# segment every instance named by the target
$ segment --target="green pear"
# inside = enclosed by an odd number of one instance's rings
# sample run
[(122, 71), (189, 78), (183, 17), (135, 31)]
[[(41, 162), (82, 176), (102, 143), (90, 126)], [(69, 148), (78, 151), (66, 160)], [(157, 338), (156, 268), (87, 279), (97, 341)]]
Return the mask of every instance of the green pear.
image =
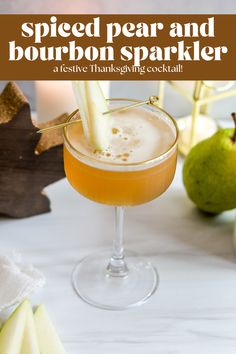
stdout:
[(203, 211), (214, 214), (220, 213), (224, 211), (236, 208), (236, 113), (231, 113), (235, 123), (235, 129), (221, 129), (211, 137), (201, 142), (192, 148), (185, 160), (183, 168), (183, 181), (189, 198)]
[(40, 352), (44, 354), (66, 354), (66, 353), (61, 342), (57, 333), (49, 317), (44, 306), (45, 305), (40, 305), (37, 309), (34, 315), (36, 329), (38, 340)]
[(27, 300), (20, 304), (5, 323), (0, 333), (0, 354), (20, 354), (23, 338), (26, 320), (28, 312), (31, 308), (30, 304)]

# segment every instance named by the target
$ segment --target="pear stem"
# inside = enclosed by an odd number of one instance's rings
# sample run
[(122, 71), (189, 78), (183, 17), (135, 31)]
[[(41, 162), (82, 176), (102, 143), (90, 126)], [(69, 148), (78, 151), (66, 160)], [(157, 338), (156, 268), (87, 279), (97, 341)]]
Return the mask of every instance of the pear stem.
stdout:
[(233, 143), (236, 143), (236, 113), (233, 113), (231, 114), (235, 124), (235, 128), (233, 137), (232, 138)]

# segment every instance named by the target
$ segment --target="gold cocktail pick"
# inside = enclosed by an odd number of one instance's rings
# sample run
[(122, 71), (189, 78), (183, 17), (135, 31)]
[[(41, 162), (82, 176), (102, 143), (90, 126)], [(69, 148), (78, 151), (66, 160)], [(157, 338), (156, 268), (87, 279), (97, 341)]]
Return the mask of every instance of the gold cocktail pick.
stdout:
[[(66, 127), (68, 125), (74, 124), (79, 122), (82, 120), (80, 119), (75, 119), (77, 120), (72, 120), (71, 122), (71, 120), (64, 123), (59, 124), (44, 128), (37, 131), (37, 133), (44, 133), (45, 131), (54, 130), (54, 129)], [(68, 120), (72, 118), (74, 115), (78, 113), (79, 109), (77, 109), (71, 113), (68, 117)]]
[[(114, 109), (109, 110), (103, 113), (103, 115), (106, 115), (123, 111), (140, 106), (146, 104), (155, 104), (157, 103), (159, 98), (156, 96), (150, 96), (148, 100), (137, 102), (134, 103), (130, 105), (121, 107), (118, 107)], [(52, 126), (38, 130), (37, 133), (42, 133), (51, 130), (61, 128), (63, 128), (69, 125), (77, 123), (81, 121), (81, 119), (69, 120), (80, 110), (78, 109), (77, 109), (68, 116), (68, 120), (67, 122)]]
[(133, 108), (146, 104), (153, 104), (157, 103), (157, 102), (159, 98), (156, 96), (150, 96), (148, 100), (137, 102), (133, 104), (126, 106), (122, 107), (118, 107), (107, 111), (102, 114), (105, 115), (106, 115), (118, 112), (124, 111), (128, 109)]

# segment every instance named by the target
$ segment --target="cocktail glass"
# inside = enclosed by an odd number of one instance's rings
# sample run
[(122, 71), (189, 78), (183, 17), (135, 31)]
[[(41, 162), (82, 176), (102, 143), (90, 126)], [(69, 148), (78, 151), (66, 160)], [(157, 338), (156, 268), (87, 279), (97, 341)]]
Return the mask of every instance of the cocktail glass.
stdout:
[[(69, 126), (64, 129), (64, 162), (67, 179), (76, 191), (93, 201), (113, 206), (115, 207), (116, 232), (113, 244), (113, 252), (101, 251), (90, 255), (80, 261), (76, 266), (72, 275), (72, 283), (77, 293), (83, 300), (92, 305), (103, 309), (120, 310), (141, 305), (149, 299), (157, 289), (159, 280), (157, 271), (150, 261), (131, 252), (124, 252), (124, 239), (123, 228), (125, 207), (139, 205), (152, 200), (161, 195), (170, 185), (174, 177), (176, 166), (178, 130), (174, 119), (166, 112), (155, 105), (147, 104), (139, 110), (151, 111), (157, 118), (165, 120), (173, 133), (173, 140), (168, 150), (152, 159), (136, 163), (117, 163), (98, 160), (97, 156), (92, 157), (85, 154), (77, 149), (70, 140), (68, 132)], [(127, 105), (140, 101), (128, 99), (109, 99), (110, 108)]]

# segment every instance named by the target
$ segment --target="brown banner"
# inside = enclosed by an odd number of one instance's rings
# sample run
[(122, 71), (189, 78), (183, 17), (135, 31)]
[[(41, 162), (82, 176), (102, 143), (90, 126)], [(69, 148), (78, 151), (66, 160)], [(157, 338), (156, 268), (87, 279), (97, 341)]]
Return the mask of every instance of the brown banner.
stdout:
[(215, 80), (236, 80), (236, 71), (235, 62), (236, 56), (235, 25), (236, 15), (159, 15), (0, 15), (0, 80), (7, 80), (105, 80), (192, 80), (196, 79)]

